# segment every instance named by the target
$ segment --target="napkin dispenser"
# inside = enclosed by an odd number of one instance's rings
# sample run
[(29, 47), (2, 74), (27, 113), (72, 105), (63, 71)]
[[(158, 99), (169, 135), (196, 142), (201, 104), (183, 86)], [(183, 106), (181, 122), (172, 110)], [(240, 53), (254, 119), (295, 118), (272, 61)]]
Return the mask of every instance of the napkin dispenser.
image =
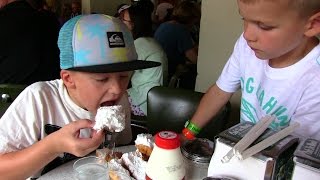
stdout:
[[(244, 160), (240, 160), (234, 157), (229, 162), (225, 163), (221, 161), (224, 156), (228, 153), (237, 142), (241, 140), (244, 136), (255, 124), (250, 122), (244, 122), (236, 125), (226, 130), (219, 134), (215, 141), (215, 148), (214, 153), (210, 161), (208, 172), (208, 176), (213, 177), (224, 177), (228, 178), (252, 180), (263, 179), (279, 179), (291, 176), (292, 172), (293, 163), (292, 161), (293, 153), (298, 144), (299, 138), (290, 135), (284, 138), (273, 145), (258, 153)], [(267, 129), (252, 145), (256, 144), (260, 142), (266, 138), (272, 135), (277, 132), (270, 129)]]
[(320, 140), (319, 140), (308, 138), (302, 141), (294, 153), (294, 167), (293, 171), (292, 180), (298, 180), (302, 179), (313, 180), (319, 180), (320, 178)]

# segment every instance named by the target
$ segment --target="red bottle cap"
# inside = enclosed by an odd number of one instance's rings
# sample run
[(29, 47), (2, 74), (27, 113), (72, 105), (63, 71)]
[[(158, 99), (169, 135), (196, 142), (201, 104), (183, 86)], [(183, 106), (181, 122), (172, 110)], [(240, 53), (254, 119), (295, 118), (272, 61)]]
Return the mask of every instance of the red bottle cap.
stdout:
[(175, 149), (179, 147), (180, 147), (180, 140), (178, 134), (172, 131), (162, 131), (158, 133), (157, 132), (155, 139), (155, 144), (159, 147), (165, 149)]

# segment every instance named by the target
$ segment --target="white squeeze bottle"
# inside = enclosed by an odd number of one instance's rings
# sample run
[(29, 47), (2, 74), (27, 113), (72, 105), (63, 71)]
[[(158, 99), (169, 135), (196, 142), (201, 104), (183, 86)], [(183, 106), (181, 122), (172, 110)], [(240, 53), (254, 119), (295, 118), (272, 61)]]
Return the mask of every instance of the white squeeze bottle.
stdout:
[(151, 154), (148, 161), (146, 169), (146, 180), (183, 180), (185, 177), (185, 167), (183, 161), (183, 159), (180, 148), (180, 140), (178, 134), (174, 132), (170, 131), (162, 131), (157, 133), (155, 137), (155, 145)]

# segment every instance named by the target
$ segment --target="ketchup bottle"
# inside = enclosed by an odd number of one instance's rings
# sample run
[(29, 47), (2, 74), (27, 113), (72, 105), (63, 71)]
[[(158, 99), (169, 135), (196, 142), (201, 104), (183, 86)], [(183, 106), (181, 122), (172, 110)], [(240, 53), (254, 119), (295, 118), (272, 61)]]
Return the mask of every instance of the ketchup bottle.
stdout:
[(180, 140), (178, 134), (174, 132), (170, 131), (162, 131), (157, 133), (155, 137), (155, 145), (151, 154), (148, 161), (146, 169), (146, 180), (156, 180), (160, 179), (171, 180), (183, 180), (185, 177), (185, 168), (180, 148)]

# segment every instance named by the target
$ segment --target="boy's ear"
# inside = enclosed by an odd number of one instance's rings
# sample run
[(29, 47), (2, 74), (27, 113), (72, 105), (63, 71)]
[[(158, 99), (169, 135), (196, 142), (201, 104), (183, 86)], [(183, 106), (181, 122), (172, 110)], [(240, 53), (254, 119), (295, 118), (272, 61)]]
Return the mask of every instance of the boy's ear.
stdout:
[(315, 14), (309, 18), (307, 26), (307, 30), (305, 31), (305, 35), (309, 37), (311, 37), (316, 36), (320, 34), (320, 12), (319, 12)]
[(74, 88), (75, 86), (74, 80), (73, 79), (72, 72), (65, 70), (61, 70), (60, 72), (60, 76), (64, 84), (67, 88)]

